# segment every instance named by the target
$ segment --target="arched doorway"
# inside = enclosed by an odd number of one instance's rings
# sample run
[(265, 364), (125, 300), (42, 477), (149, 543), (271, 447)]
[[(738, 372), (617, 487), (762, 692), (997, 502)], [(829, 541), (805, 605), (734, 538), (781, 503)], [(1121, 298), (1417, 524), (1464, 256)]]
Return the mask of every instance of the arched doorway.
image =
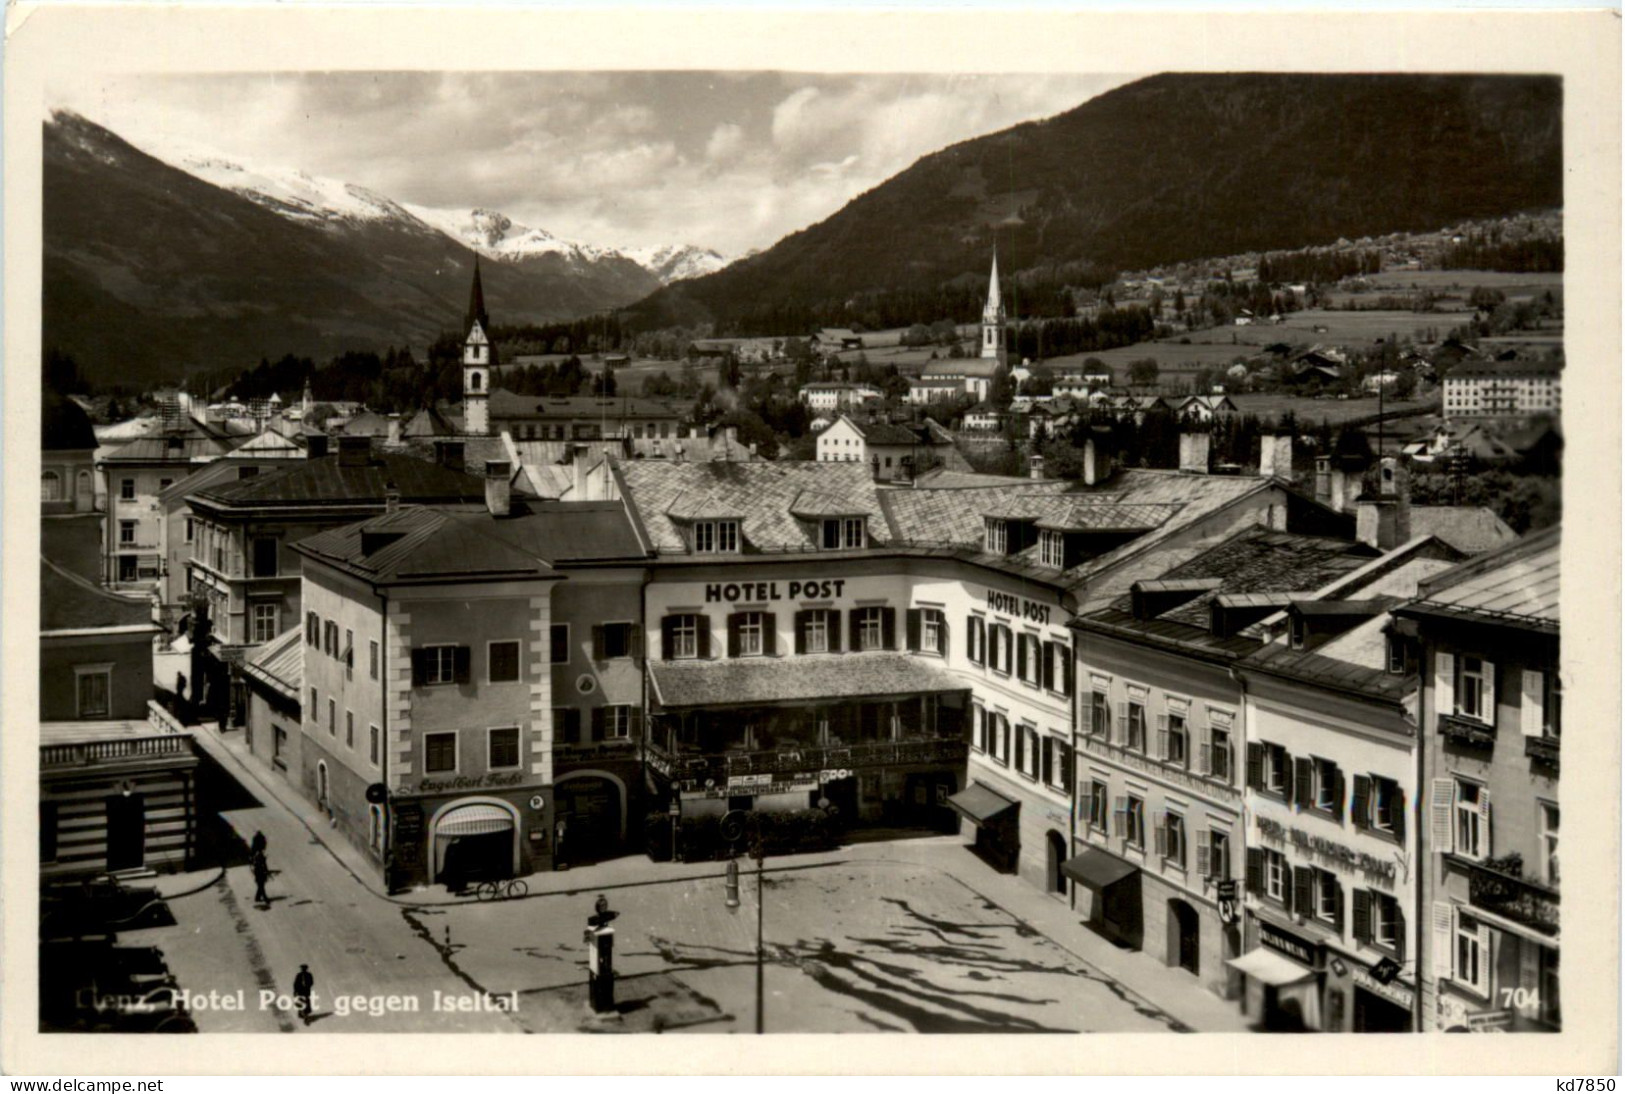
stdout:
[(1067, 891), (1067, 880), (1062, 870), (1062, 865), (1066, 860), (1066, 846), (1065, 839), (1058, 831), (1050, 830), (1046, 836), (1047, 852), (1046, 864), (1047, 868), (1047, 891), (1064, 895)]
[(1196, 975), (1200, 972), (1199, 952), (1200, 918), (1195, 909), (1186, 901), (1176, 898), (1168, 901), (1168, 947), (1169, 963)]
[(472, 797), (455, 800), (439, 808), (431, 819), (434, 880), (457, 890), (470, 880), (502, 879), (517, 875), (521, 867), (518, 812), (511, 804), (496, 798)]
[(562, 826), (564, 846), (556, 851), (563, 861), (572, 864), (594, 861), (618, 855), (625, 843), (627, 802), (624, 782), (609, 772), (593, 770), (568, 773), (555, 782), (556, 833)]

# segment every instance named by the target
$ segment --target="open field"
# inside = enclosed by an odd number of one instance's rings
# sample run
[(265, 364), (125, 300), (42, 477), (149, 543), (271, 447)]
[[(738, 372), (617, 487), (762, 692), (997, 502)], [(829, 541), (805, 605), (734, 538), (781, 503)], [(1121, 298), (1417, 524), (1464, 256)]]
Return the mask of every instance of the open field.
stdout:
[[(1230, 397), (1241, 413), (1255, 415), (1261, 418), (1276, 418), (1290, 410), (1302, 425), (1326, 420), (1335, 425), (1354, 419), (1376, 414), (1378, 410), (1378, 401), (1375, 397), (1343, 400), (1333, 399), (1317, 399), (1281, 394), (1235, 394)], [(1407, 400), (1386, 399), (1381, 403), (1385, 413), (1413, 410), (1426, 406), (1439, 407), (1438, 397)]]
[(1561, 272), (1545, 273), (1523, 273), (1454, 269), (1450, 270), (1391, 270), (1368, 276), (1366, 282), (1381, 289), (1425, 289), (1466, 294), (1476, 287), (1497, 288), (1512, 298), (1533, 296), (1548, 290), (1561, 291), (1564, 276)]

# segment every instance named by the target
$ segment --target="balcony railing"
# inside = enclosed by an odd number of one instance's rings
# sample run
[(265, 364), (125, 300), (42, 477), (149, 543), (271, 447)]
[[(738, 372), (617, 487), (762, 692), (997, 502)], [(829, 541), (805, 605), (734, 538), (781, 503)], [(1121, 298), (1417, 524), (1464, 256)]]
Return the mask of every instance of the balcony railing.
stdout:
[(1469, 863), (1469, 900), (1471, 905), (1548, 935), (1556, 935), (1559, 930), (1559, 896), (1557, 892), (1483, 863)]
[(739, 751), (720, 754), (673, 754), (652, 745), (648, 753), (650, 765), (674, 780), (722, 779), (731, 776), (751, 774), (790, 774), (813, 771), (840, 770), (914, 764), (954, 764), (966, 762), (968, 744), (959, 738), (917, 738), (904, 740), (843, 745), (787, 747), (769, 751)]
[(1555, 774), (1559, 771), (1560, 739), (1556, 737), (1539, 737), (1531, 736), (1525, 738), (1525, 754), (1536, 763), (1548, 767)]
[(185, 735), (166, 734), (161, 736), (127, 738), (79, 743), (41, 745), (41, 768), (76, 767), (173, 755), (185, 755), (190, 752), (191, 740)]
[(1438, 731), (1447, 740), (1453, 743), (1475, 747), (1492, 747), (1496, 739), (1496, 731), (1493, 725), (1487, 724), (1472, 718), (1457, 715), (1440, 713), (1438, 717)]

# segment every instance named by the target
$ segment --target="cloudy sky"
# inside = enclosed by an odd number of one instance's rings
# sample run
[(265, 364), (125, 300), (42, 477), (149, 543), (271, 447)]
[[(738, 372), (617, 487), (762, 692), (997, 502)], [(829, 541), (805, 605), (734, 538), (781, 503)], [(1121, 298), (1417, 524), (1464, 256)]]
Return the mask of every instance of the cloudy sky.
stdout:
[(696, 243), (731, 255), (757, 248), (830, 215), (851, 198), (902, 170), (920, 156), (958, 141), (1064, 111), (1132, 77), (1100, 75), (990, 76), (596, 72), (523, 74), (351, 73), (81, 78), (56, 90), (52, 105), (72, 108), (151, 152), (210, 151), (260, 167), (289, 167), (369, 187), (397, 201), (446, 208), (486, 207), (572, 240), (620, 246)]

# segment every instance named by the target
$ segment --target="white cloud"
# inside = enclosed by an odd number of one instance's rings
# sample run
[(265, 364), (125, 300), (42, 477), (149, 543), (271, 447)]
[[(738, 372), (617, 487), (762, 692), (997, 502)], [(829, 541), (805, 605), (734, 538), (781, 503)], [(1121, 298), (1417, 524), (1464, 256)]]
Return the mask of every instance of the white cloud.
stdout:
[(712, 132), (705, 149), (706, 158), (716, 164), (733, 159), (744, 148), (744, 129), (736, 123), (726, 122), (716, 126)]

